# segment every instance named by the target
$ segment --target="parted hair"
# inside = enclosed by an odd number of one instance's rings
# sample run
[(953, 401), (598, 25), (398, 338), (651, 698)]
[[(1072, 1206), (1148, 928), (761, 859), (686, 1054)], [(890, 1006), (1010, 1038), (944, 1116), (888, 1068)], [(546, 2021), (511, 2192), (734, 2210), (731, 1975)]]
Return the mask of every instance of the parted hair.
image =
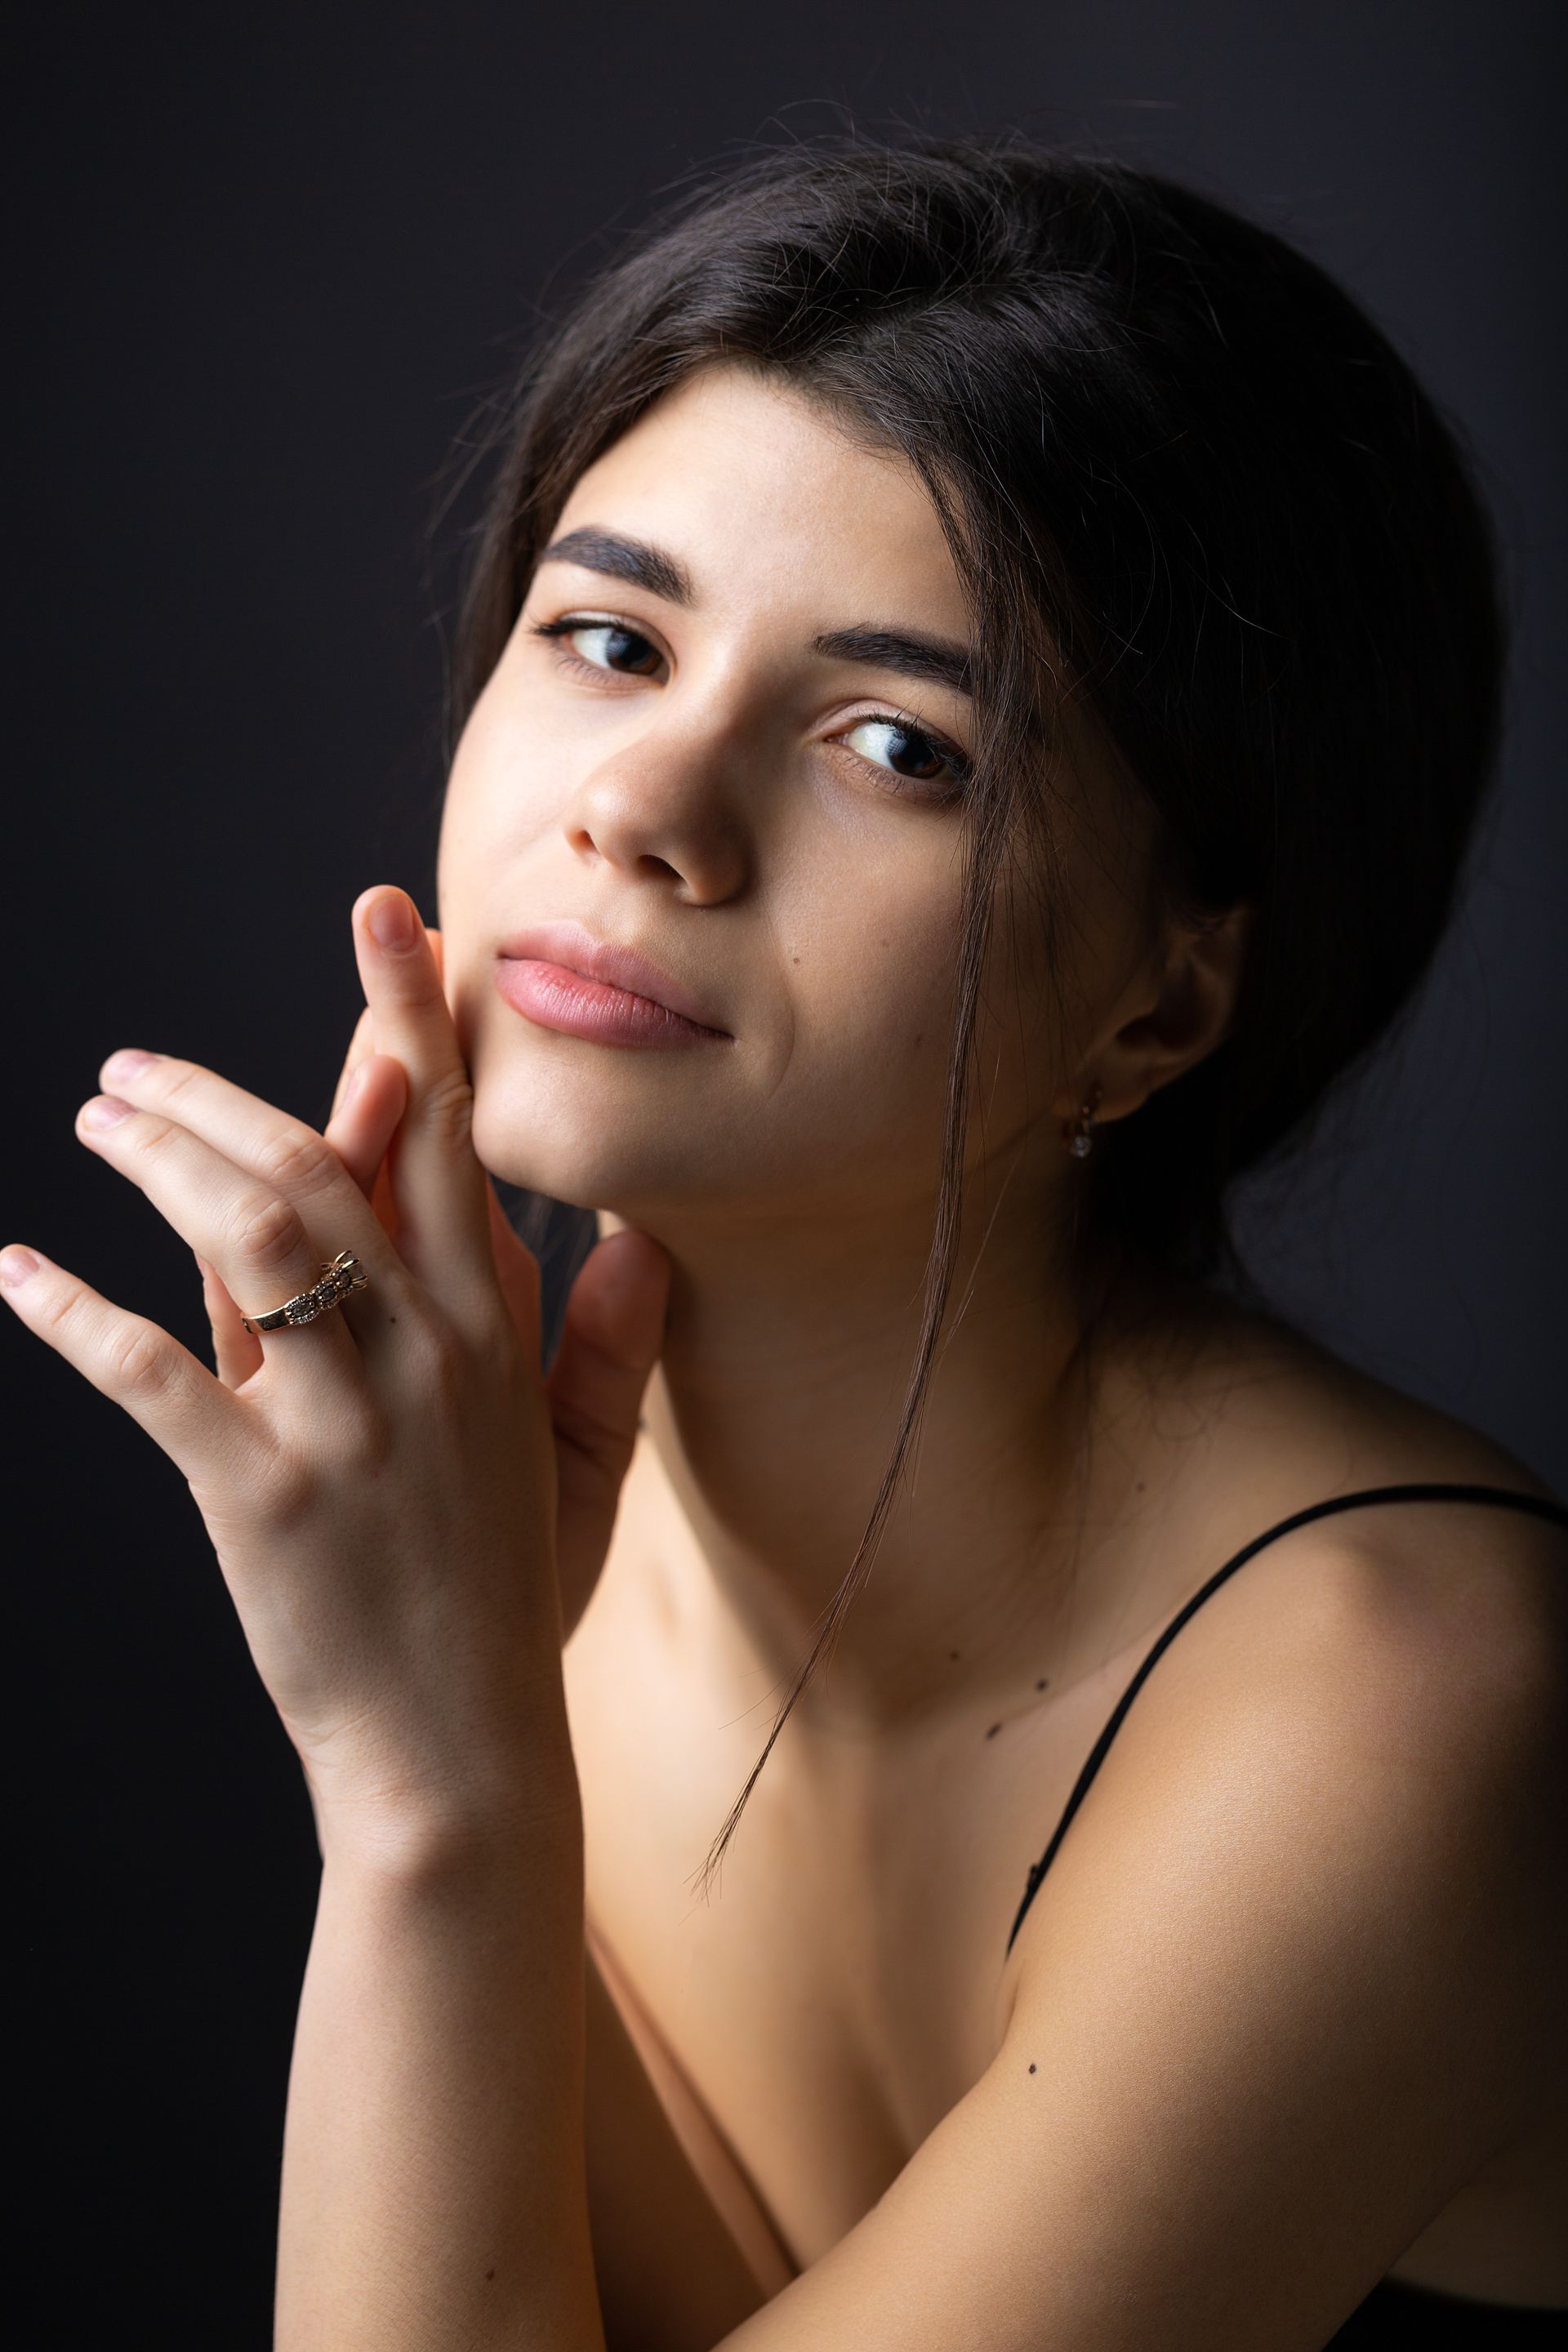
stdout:
[(664, 393), (713, 362), (752, 362), (828, 404), (852, 429), (910, 462), (933, 499), (972, 611), (976, 742), (963, 815), (965, 884), (945, 1121), (923, 1318), (897, 1444), (855, 1558), (711, 1855), (715, 1867), (768, 1751), (867, 1572), (923, 1402), (955, 1264), (979, 990), (1000, 873), (1023, 839), (1050, 863), (1050, 781), (1060, 715), (1074, 701), (1154, 815), (1163, 903), (1199, 922), (1245, 901), (1252, 912), (1234, 1020), (1204, 1059), (1100, 1133), (1080, 1170), (1075, 1232), (1085, 1264), (1142, 1263), (1199, 1282), (1241, 1274), (1226, 1223), (1231, 1181), (1302, 1140), (1333, 1085), (1363, 1062), (1414, 996), (1450, 916), (1500, 740), (1507, 634), (1494, 534), (1458, 436), (1384, 335), (1322, 269), (1274, 232), (1163, 176), (1004, 135), (974, 140), (822, 138), (707, 173), (624, 244), (539, 341), (498, 416), (485, 512), (474, 534), (453, 659), (451, 729), (459, 730), (504, 647), (551, 530), (579, 476)]

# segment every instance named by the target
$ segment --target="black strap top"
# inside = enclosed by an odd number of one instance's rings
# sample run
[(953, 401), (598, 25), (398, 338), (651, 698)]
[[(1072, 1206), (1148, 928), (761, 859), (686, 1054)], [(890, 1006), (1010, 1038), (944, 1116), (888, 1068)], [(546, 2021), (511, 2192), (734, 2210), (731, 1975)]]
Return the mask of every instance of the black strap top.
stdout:
[[(1192, 1616), (1229, 1577), (1274, 1540), (1301, 1526), (1351, 1508), (1398, 1502), (1445, 1501), (1479, 1504), (1526, 1511), (1568, 1528), (1568, 1505), (1501, 1487), (1449, 1482), (1422, 1482), (1364, 1489), (1332, 1497), (1296, 1512), (1247, 1543), (1209, 1578), (1161, 1633), (1129, 1683), (1078, 1778), (1044, 1854), (1029, 1870), (1025, 1893), (1007, 1940), (1008, 1955), (1026, 1913), (1131, 1704), (1155, 1663)], [(1350, 2351), (1409, 2344), (1431, 2348), (1513, 2347), (1561, 2340), (1564, 2310), (1491, 2303), (1442, 2294), (1384, 2278), (1335, 2334), (1331, 2346)]]

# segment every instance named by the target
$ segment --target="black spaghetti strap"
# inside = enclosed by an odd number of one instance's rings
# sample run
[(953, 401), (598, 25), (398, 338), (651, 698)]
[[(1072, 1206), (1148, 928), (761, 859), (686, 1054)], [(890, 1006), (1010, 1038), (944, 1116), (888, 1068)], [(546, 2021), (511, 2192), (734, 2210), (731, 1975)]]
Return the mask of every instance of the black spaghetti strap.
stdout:
[(1225, 1580), (1270, 1543), (1304, 1524), (1354, 1507), (1403, 1501), (1446, 1500), (1486, 1504), (1526, 1511), (1568, 1527), (1568, 1507), (1558, 1501), (1482, 1484), (1424, 1482), (1374, 1487), (1332, 1497), (1294, 1513), (1244, 1546), (1192, 1596), (1157, 1638), (1122, 1695), (1080, 1773), (1042, 1858), (1029, 1869), (1025, 1894), (1007, 1939), (1005, 1965), (1027, 1910), (1131, 1705), (1155, 1663), (1194, 1613)]

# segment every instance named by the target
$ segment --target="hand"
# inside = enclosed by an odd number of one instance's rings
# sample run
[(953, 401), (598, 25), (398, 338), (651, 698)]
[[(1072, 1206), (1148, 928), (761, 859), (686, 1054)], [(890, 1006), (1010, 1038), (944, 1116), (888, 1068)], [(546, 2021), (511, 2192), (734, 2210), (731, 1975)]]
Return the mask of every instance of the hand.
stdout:
[[(117, 1090), (113, 1124), (78, 1118), (80, 1139), (137, 1184), (212, 1267), (216, 1376), (155, 1324), (120, 1309), (66, 1271), (26, 1249), (0, 1259), (5, 1298), (25, 1323), (138, 1420), (184, 1473), (208, 1529), (255, 1662), (304, 1767), (323, 1839), (382, 1855), (417, 1833), (572, 1807), (577, 1801), (560, 1683), (556, 1443), (540, 1365), (536, 1277), (513, 1260), (503, 1293), (492, 1240), (488, 1181), (470, 1146), (471, 1090), (433, 952), (404, 893), (375, 888), (355, 901), (353, 940), (379, 1048), (325, 1137), (198, 1066), (165, 1057), (112, 1056), (100, 1075)], [(359, 1256), (370, 1283), (314, 1323), (255, 1339), (225, 1319), (236, 1297), (254, 1314), (314, 1286), (323, 1260), (346, 1248)], [(378, 945), (368, 919), (388, 908), (409, 918), (407, 948)], [(385, 1223), (365, 1193), (384, 1190)]]
[[(602, 1239), (581, 1265), (566, 1300), (558, 1346), (546, 1387), (556, 1445), (557, 1509), (556, 1547), (563, 1643), (571, 1638), (592, 1597), (606, 1556), (648, 1379), (662, 1343), (669, 1279), (669, 1258), (651, 1236), (628, 1228)], [(335, 1091), (328, 1135), (365, 1191), (384, 1227), (395, 1231), (395, 1205), (383, 1155), (402, 1108), (402, 1066), (391, 1059), (397, 1047), (368, 1003), (356, 1025)], [(537, 1264), (510, 1224), (489, 1175), (485, 1179), (498, 1278), (520, 1331), (538, 1346)], [(221, 1321), (237, 1334), (240, 1318), (231, 1300), (215, 1301), (208, 1284), (216, 1339)], [(426, 930), (439, 971), (444, 967), (441, 934)]]

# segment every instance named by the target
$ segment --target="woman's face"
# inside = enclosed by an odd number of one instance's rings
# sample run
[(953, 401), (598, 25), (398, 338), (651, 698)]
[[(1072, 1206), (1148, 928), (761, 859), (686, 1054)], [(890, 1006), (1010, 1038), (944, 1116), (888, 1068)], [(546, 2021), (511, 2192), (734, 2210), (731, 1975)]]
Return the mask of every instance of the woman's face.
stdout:
[[(962, 766), (975, 740), (962, 670), (970, 617), (934, 508), (908, 464), (858, 445), (806, 394), (729, 365), (691, 377), (638, 421), (577, 483), (455, 757), (442, 824), (437, 879), (448, 991), (476, 1086), (476, 1151), (499, 1177), (657, 1229), (680, 1210), (788, 1218), (929, 1205), (935, 1193), (962, 896)], [(520, 939), (531, 927), (566, 923), (637, 950), (666, 973), (713, 1034), (661, 1028), (662, 1043), (615, 1043), (550, 1024), (574, 993), (547, 969), (562, 940)], [(1044, 982), (999, 926), (984, 1026), (987, 1145), (1045, 1118), (1070, 1076), (1029, 1001)], [(1125, 961), (1130, 934), (1128, 878), (1089, 850), (1068, 862), (1075, 975), (1089, 987)]]

